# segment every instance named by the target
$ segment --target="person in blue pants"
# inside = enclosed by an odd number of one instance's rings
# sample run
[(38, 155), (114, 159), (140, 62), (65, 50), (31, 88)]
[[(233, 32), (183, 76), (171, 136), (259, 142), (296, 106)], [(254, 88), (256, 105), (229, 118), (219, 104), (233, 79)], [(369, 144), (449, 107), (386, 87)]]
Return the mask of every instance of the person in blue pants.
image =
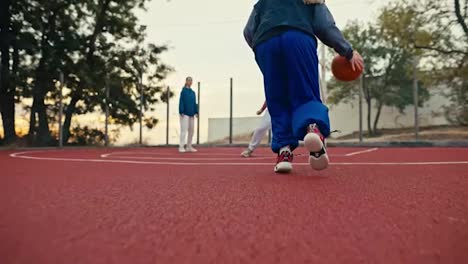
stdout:
[(328, 108), (322, 103), (320, 94), (319, 83), (317, 45), (317, 37), (325, 44), (335, 49), (336, 52), (348, 59), (355, 70), (360, 70), (364, 67), (362, 58), (344, 38), (323, 0), (259, 0), (255, 5), (244, 30), (244, 35), (247, 42), (254, 51), (256, 61), (263, 75), (266, 98), (271, 117), (273, 134), (272, 149), (278, 156), (274, 172), (285, 173), (292, 171), (293, 152), (298, 146), (299, 140), (303, 140), (305, 147), (309, 153), (309, 163), (315, 170), (322, 170), (328, 167), (329, 160), (325, 146), (325, 140), (330, 134), (330, 126)]

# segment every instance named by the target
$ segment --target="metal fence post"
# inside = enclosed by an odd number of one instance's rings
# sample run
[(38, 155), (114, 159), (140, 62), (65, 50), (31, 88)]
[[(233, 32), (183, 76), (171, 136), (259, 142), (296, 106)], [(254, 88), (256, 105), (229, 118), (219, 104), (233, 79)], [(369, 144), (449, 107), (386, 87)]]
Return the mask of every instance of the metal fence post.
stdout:
[(199, 81), (198, 84), (198, 89), (197, 93), (198, 99), (198, 110), (197, 127), (197, 139), (196, 141), (198, 146), (200, 143), (200, 116), (201, 118), (200, 111), (201, 107), (200, 106), (200, 91), (201, 85)]
[(320, 87), (322, 100), (324, 104), (327, 104), (327, 90), (326, 71), (326, 46), (323, 44), (321, 44), (321, 78)]
[(110, 90), (107, 76), (105, 79), (105, 146), (107, 147), (109, 144), (109, 133), (108, 129), (109, 119), (109, 104)]
[(414, 56), (413, 63), (413, 87), (414, 107), (414, 120), (415, 140), (418, 141), (419, 139), (419, 129), (418, 110), (418, 103), (419, 105), (418, 96), (418, 86), (417, 73), (417, 69), (418, 59)]
[(142, 145), (143, 129), (143, 123), (142, 125), (143, 119), (142, 121), (143, 115), (143, 99), (144, 101), (143, 92), (143, 79), (142, 81), (143, 76), (143, 72), (141, 70), (139, 78), (140, 80), (139, 84), (140, 88), (140, 104), (139, 123), (139, 143), (140, 147)]
[(63, 146), (63, 127), (62, 123), (63, 113), (63, 94), (64, 78), (64, 74), (60, 70), (59, 75), (60, 86), (59, 99), (59, 142), (59, 147), (62, 148)]
[(364, 81), (364, 74), (362, 74), (360, 78), (359, 91), (359, 142), (362, 143), (363, 141), (363, 99)]
[(230, 78), (230, 117), (229, 134), (229, 144), (232, 144), (233, 142), (233, 78)]
[(169, 145), (169, 128), (170, 110), (170, 88), (168, 85), (167, 90), (167, 94), (166, 101), (167, 99), (166, 119), (166, 145)]

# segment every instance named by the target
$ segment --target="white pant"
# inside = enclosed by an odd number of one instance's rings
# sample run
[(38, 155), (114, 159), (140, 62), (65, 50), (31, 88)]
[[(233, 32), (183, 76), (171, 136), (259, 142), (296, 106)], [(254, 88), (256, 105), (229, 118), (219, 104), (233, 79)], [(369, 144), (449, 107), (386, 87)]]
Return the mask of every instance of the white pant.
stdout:
[(262, 118), (259, 125), (254, 131), (252, 138), (249, 144), (249, 149), (253, 151), (261, 142), (263, 138), (266, 134), (271, 128), (271, 118), (269, 113), (266, 109), (265, 113)]
[[(194, 133), (194, 117), (190, 117), (186, 115), (181, 115), (180, 118), (180, 145), (179, 145), (182, 149), (186, 143), (187, 147), (191, 147), (192, 145), (192, 140)], [(188, 133), (188, 138), (187, 135), (187, 131)]]

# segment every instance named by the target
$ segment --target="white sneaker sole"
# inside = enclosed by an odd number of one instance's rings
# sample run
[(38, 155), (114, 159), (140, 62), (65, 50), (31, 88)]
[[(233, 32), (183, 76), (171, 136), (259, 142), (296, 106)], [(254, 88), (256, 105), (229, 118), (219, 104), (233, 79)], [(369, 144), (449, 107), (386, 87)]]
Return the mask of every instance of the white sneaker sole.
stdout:
[[(317, 134), (313, 133), (308, 133), (304, 138), (304, 146), (310, 154), (310, 152), (320, 152), (324, 146), (324, 145), (320, 138)], [(319, 157), (309, 156), (309, 163), (312, 168), (319, 171), (327, 168), (329, 163), (329, 158), (326, 152), (325, 154), (323, 154)]]
[(277, 164), (274, 169), (274, 172), (279, 173), (288, 173), (292, 171), (292, 163), (290, 162), (281, 162)]
[(323, 154), (318, 158), (317, 158), (313, 156), (309, 156), (309, 163), (311, 167), (315, 170), (319, 171), (323, 170), (327, 168), (329, 163), (329, 158), (327, 154), (325, 154), (327, 153)]
[(323, 143), (318, 135), (314, 133), (308, 133), (304, 138), (304, 147), (310, 152), (318, 152), (322, 149), (323, 145)]

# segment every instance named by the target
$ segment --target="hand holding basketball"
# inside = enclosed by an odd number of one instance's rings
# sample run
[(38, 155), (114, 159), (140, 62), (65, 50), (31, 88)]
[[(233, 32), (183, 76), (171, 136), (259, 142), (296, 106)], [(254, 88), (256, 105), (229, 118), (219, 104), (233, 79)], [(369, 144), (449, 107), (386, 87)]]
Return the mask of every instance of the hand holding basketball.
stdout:
[(352, 59), (350, 61), (353, 71), (357, 71), (362, 72), (364, 68), (364, 62), (362, 57), (356, 50), (355, 52), (354, 50)]
[(357, 79), (362, 73), (364, 69), (364, 64), (362, 56), (356, 51), (354, 51), (352, 59), (348, 60), (344, 57), (338, 55), (333, 59), (332, 64), (332, 72), (336, 79), (343, 81), (353, 81)]

